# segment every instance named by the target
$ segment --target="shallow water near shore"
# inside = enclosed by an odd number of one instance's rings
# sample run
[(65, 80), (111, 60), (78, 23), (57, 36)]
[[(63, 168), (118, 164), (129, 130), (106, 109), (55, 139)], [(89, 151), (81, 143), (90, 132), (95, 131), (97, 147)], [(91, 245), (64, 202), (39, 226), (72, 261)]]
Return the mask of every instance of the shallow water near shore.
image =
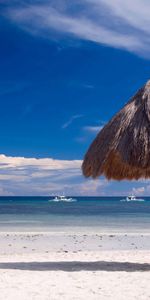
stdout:
[(0, 197), (0, 230), (3, 231), (58, 231), (84, 231), (86, 227), (90, 231), (105, 232), (109, 231), (116, 232), (150, 232), (150, 198), (146, 197), (144, 202), (123, 202), (119, 201), (124, 197), (75, 197), (77, 201), (75, 202), (49, 202), (53, 197)]

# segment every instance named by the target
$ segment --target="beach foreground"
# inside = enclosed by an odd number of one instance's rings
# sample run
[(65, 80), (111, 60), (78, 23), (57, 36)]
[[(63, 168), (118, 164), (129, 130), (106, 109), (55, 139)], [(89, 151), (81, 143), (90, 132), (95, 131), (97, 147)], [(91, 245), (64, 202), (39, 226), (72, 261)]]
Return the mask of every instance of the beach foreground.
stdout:
[(106, 233), (90, 232), (85, 229), (84, 232), (65, 232), (61, 231), (53, 232), (2, 232), (0, 235), (0, 283), (1, 299), (10, 300), (14, 299), (31, 300), (49, 300), (66, 299), (64, 300), (83, 299), (95, 300), (104, 299), (114, 299), (118, 300), (129, 299), (150, 299), (149, 281), (150, 271), (150, 235), (147, 233), (142, 234), (136, 233)]

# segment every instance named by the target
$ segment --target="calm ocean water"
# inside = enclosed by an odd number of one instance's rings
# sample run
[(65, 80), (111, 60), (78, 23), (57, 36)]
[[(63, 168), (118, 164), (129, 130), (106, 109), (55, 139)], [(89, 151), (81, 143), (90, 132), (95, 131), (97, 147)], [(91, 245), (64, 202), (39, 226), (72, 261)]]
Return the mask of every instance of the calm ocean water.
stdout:
[(77, 201), (68, 203), (62, 202), (48, 202), (52, 197), (0, 197), (0, 231), (14, 230), (18, 231), (27, 230), (47, 231), (65, 229), (71, 230), (73, 228), (77, 228), (81, 231), (87, 227), (91, 230), (93, 230), (95, 226), (98, 230), (103, 231), (107, 230), (122, 231), (126, 232), (131, 231), (137, 232), (142, 231), (150, 232), (150, 198), (144, 198), (146, 202), (123, 202), (119, 201), (124, 197), (76, 197)]

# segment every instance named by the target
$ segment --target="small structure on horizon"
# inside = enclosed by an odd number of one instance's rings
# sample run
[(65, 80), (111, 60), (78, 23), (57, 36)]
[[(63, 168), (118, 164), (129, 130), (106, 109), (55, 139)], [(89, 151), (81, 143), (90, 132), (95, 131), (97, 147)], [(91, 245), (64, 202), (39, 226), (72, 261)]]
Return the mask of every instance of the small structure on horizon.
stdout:
[(137, 180), (140, 178), (150, 178), (150, 79), (129, 101), (103, 128), (99, 133), (89, 148), (85, 156), (82, 166), (84, 176), (96, 178), (101, 175), (105, 175), (107, 179), (124, 180), (122, 179), (133, 180)]

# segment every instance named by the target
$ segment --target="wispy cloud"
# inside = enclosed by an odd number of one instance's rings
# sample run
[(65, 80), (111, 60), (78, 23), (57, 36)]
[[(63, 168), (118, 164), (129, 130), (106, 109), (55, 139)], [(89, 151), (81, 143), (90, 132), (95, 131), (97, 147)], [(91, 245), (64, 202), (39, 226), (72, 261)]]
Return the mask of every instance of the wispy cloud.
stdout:
[(105, 45), (130, 51), (143, 56), (147, 55), (149, 58), (150, 40), (149, 38), (150, 34), (150, 3), (146, 0), (131, 1), (113, 0), (115, 1), (103, 0), (83, 0), (70, 3), (64, 0), (60, 1), (44, 1), (36, 1), (30, 5), (27, 0), (26, 4), (20, 4), (13, 6), (13, 4), (7, 5), (7, 9), (3, 10), (3, 15), (20, 26), (23, 29), (32, 34), (37, 34), (45, 37), (49, 39), (55, 38), (59, 39), (63, 35), (94, 42)]
[(94, 85), (91, 85), (93, 84), (83, 82), (71, 81), (70, 83), (69, 81), (69, 86), (77, 88), (87, 89), (90, 90), (94, 89)]
[(86, 126), (82, 129), (85, 129), (83, 130), (89, 132), (90, 133), (94, 133), (95, 134), (101, 131), (103, 127), (103, 125), (99, 126)]
[(94, 85), (90, 84), (82, 84), (82, 87), (86, 89), (94, 89)]
[(136, 195), (143, 195), (145, 191), (145, 187), (136, 187), (138, 188), (133, 187), (132, 189), (132, 193), (134, 193)]
[(148, 33), (149, 35), (150, 31), (149, 29), (150, 25), (150, 2), (146, 0), (142, 1), (143, 0), (136, 0), (136, 4), (134, 1), (126, 0), (127, 1), (118, 0), (114, 0), (113, 2), (108, 0), (100, 0), (102, 1), (94, 0), (86, 0), (92, 3), (94, 2), (95, 4), (99, 6), (100, 2), (107, 6), (113, 14), (115, 16), (125, 21), (128, 25), (132, 26), (132, 28), (139, 29), (140, 31), (144, 31)]
[(84, 116), (80, 114), (79, 115), (75, 115), (70, 117), (70, 118), (67, 122), (62, 125), (62, 129), (65, 129), (69, 127), (73, 122), (73, 121), (82, 117)]
[(93, 138), (101, 131), (105, 124), (106, 123), (102, 121), (98, 123), (102, 124), (100, 125), (87, 125), (82, 127), (81, 130), (80, 134), (75, 140), (79, 143), (86, 143), (88, 140), (89, 144)]

